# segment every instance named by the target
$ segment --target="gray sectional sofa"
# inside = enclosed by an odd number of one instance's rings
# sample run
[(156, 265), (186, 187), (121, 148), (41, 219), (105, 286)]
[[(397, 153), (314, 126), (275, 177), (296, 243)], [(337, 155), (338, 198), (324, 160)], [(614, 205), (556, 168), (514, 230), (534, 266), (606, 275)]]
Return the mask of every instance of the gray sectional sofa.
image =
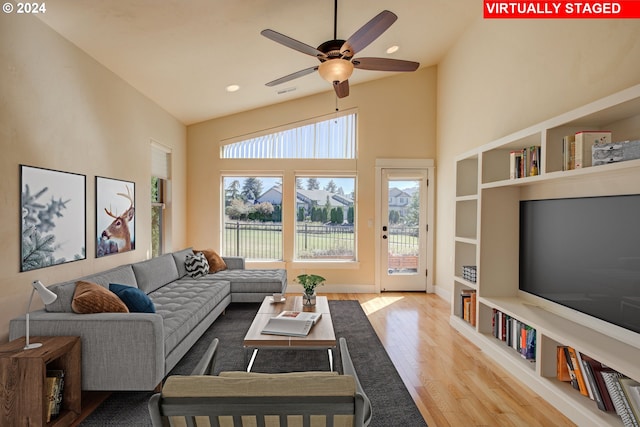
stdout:
[[(44, 309), (30, 313), (30, 332), (32, 336), (80, 336), (82, 343), (82, 390), (153, 390), (231, 302), (261, 302), (266, 296), (276, 292), (285, 293), (287, 285), (286, 271), (281, 269), (259, 270), (245, 270), (243, 258), (224, 257), (228, 269), (196, 279), (188, 275), (184, 265), (185, 257), (193, 252), (190, 248), (137, 263), (120, 266), (104, 272), (49, 286), (59, 297)], [(71, 307), (77, 280), (91, 281), (108, 289), (111, 283), (136, 287), (142, 290), (154, 304), (156, 313), (108, 313), (76, 314)], [(10, 321), (10, 340), (25, 336), (25, 317), (21, 316)]]

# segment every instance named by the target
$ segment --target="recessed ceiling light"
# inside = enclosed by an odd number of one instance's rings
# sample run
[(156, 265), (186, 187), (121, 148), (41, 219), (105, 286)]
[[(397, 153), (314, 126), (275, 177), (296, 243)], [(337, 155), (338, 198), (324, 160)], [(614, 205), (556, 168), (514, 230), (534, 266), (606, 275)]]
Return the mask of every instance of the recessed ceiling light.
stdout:
[(226, 91), (229, 92), (235, 92), (239, 90), (241, 86), (234, 84), (226, 87)]
[(390, 47), (385, 51), (389, 54), (395, 53), (395, 52), (399, 50), (399, 46), (395, 45)]

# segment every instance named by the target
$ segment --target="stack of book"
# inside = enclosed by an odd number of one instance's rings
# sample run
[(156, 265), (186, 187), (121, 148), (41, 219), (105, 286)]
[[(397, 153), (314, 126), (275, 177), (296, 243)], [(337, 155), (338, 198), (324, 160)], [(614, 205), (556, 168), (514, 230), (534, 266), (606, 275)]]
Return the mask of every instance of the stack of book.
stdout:
[(592, 149), (595, 144), (611, 144), (611, 131), (582, 131), (572, 135), (568, 135), (563, 138), (563, 144), (562, 148), (563, 156), (563, 170), (572, 170), (592, 166)]
[(46, 410), (46, 419), (48, 423), (59, 416), (62, 402), (64, 382), (64, 371), (60, 370), (47, 370), (46, 376), (47, 392), (47, 400), (48, 404)]
[(604, 411), (614, 411), (621, 417), (625, 427), (640, 427), (640, 383), (625, 376), (569, 346), (558, 346), (557, 351), (557, 380), (570, 382), (574, 388), (597, 403), (598, 408)]
[(540, 160), (541, 156), (540, 146), (533, 146), (519, 150), (510, 151), (510, 179), (514, 179), (519, 178), (539, 175)]
[(494, 308), (492, 321), (493, 331), (493, 336), (504, 342), (518, 352), (524, 358), (528, 360), (535, 361), (536, 355), (536, 330), (522, 322)]
[(461, 316), (465, 321), (469, 322), (472, 326), (476, 326), (476, 291), (472, 289), (463, 289), (460, 294), (461, 312)]

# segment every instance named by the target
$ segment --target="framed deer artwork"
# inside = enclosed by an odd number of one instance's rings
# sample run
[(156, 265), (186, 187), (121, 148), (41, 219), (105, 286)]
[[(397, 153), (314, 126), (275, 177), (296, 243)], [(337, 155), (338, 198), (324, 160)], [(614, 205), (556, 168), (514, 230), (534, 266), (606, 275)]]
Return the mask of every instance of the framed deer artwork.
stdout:
[(77, 174), (30, 166), (20, 165), (21, 205), (21, 262), (20, 271), (27, 271), (69, 262), (86, 259), (86, 176)]
[(135, 249), (135, 183), (121, 180), (102, 177), (96, 177), (96, 258), (130, 251)]

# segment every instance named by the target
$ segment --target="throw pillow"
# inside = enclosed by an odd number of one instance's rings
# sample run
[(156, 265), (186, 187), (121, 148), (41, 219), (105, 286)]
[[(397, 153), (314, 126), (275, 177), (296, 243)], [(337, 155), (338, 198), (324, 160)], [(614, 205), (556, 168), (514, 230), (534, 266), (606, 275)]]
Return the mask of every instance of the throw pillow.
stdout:
[(77, 281), (72, 302), (72, 308), (74, 312), (81, 314), (108, 312), (118, 312), (125, 313), (129, 312), (127, 307), (114, 293), (103, 287), (95, 283), (84, 281)]
[(209, 273), (215, 273), (219, 271), (226, 270), (227, 266), (221, 256), (211, 249), (206, 249), (197, 252), (202, 252), (206, 257), (209, 264)]
[(203, 253), (199, 252), (193, 255), (186, 255), (185, 260), (185, 267), (188, 275), (195, 278), (203, 277), (209, 273), (209, 265), (207, 259)]
[(138, 288), (130, 286), (118, 284), (109, 284), (109, 290), (117, 295), (126, 305), (130, 312), (151, 313), (156, 313), (154, 304), (145, 292)]

